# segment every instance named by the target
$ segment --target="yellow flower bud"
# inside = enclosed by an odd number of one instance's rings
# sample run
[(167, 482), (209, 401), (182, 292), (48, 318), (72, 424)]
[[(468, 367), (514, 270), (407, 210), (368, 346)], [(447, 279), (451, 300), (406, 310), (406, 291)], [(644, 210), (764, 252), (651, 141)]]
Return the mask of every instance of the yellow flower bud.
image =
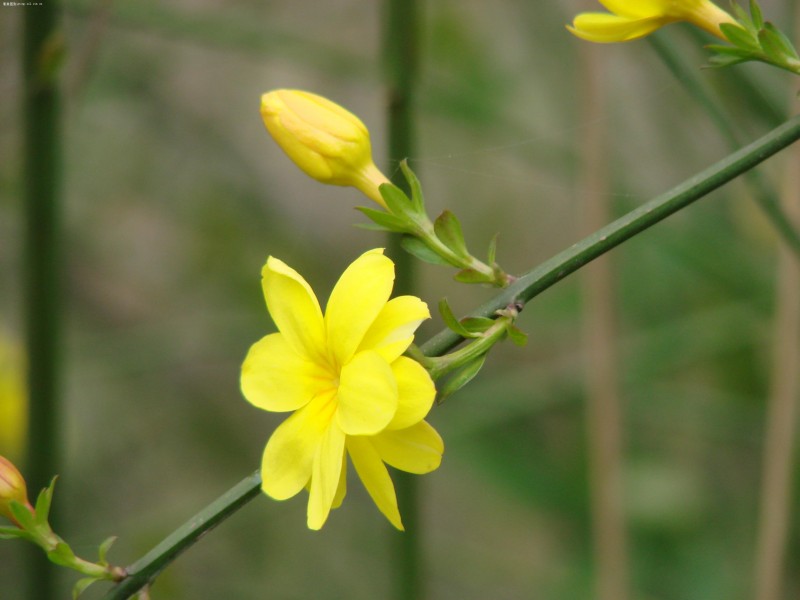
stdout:
[(567, 26), (568, 30), (579, 37), (590, 41), (604, 43), (628, 41), (643, 37), (663, 26), (674, 22), (685, 21), (693, 24), (726, 41), (720, 29), (721, 23), (738, 24), (729, 14), (709, 0), (599, 0), (611, 13), (582, 13), (576, 16), (571, 27)]
[(372, 158), (369, 132), (363, 123), (354, 115), (340, 106), (320, 96), (305, 91), (281, 89), (265, 93), (261, 99), (261, 114), (267, 130), (282, 149), (306, 174), (322, 183), (355, 187), (371, 199), (385, 208), (385, 204), (378, 189), (380, 185), (389, 181), (376, 167)]
[(0, 515), (5, 517), (16, 523), (10, 509), (10, 501), (15, 500), (26, 506), (33, 511), (28, 499), (25, 480), (14, 464), (4, 457), (0, 455)]

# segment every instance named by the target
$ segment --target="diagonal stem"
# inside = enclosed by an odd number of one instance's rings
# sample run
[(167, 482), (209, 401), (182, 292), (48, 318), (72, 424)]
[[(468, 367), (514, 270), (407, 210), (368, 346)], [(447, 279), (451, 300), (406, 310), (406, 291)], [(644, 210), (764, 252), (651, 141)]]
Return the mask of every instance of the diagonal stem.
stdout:
[[(686, 90), (706, 112), (732, 150), (740, 146), (739, 135), (732, 125), (730, 116), (726, 114), (723, 108), (709, 92), (697, 73), (681, 59), (670, 44), (659, 36), (655, 35), (649, 38), (651, 45), (675, 78), (681, 82)], [(800, 234), (781, 206), (780, 200), (776, 191), (757, 169), (745, 174), (745, 180), (756, 202), (787, 245), (796, 255), (800, 258)]]
[[(752, 143), (721, 160), (667, 192), (655, 198), (592, 234), (541, 264), (521, 277), (514, 283), (475, 310), (470, 316), (491, 317), (495, 311), (517, 301), (525, 303), (567, 276), (608, 251), (703, 197), (764, 161), (800, 138), (800, 116), (795, 116)], [(461, 342), (462, 338), (448, 329), (439, 332), (420, 348), (428, 356), (438, 356), (450, 350)]]
[[(492, 317), (496, 311), (517, 301), (526, 302), (591, 261), (685, 207), (764, 161), (800, 138), (800, 115), (791, 119), (744, 148), (722, 160), (664, 194), (643, 205), (563, 251), (521, 277), (517, 281), (473, 312), (472, 316)], [(170, 535), (155, 548), (128, 568), (129, 577), (109, 591), (103, 600), (125, 600), (147, 585), (182, 552), (195, 543), (204, 533), (235, 512), (259, 494), (261, 476), (257, 472), (238, 484)], [(419, 348), (428, 356), (440, 356), (460, 343), (461, 337), (447, 329), (433, 337)]]
[(251, 500), (259, 495), (261, 483), (260, 471), (256, 471), (199, 512), (136, 562), (126, 568), (127, 578), (113, 588), (105, 595), (103, 600), (123, 600), (129, 598), (151, 583), (160, 572), (206, 533), (240, 509)]

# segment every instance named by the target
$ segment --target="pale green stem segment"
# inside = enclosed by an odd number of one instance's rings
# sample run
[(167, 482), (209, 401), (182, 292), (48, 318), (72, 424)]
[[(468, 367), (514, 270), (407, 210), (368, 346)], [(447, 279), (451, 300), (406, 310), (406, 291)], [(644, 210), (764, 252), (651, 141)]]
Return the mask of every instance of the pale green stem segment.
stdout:
[[(514, 283), (472, 313), (473, 317), (492, 317), (500, 310), (523, 304), (594, 259), (687, 206), (769, 158), (800, 138), (800, 116), (796, 116), (744, 148), (722, 160), (664, 194), (643, 205), (563, 251), (521, 277)], [(103, 600), (126, 600), (146, 586), (182, 552), (191, 546), (206, 532), (239, 509), (260, 493), (260, 472), (256, 471), (196, 515), (138, 561), (126, 569), (128, 577), (107, 593)], [(428, 357), (441, 356), (459, 344), (463, 338), (446, 328), (420, 347), (421, 353)]]

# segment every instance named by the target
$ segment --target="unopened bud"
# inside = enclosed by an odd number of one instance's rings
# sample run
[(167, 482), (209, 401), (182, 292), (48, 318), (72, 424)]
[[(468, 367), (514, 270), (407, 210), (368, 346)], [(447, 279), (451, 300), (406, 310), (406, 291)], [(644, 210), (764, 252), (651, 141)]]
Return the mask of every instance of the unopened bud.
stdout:
[(0, 515), (5, 517), (16, 523), (10, 508), (11, 501), (16, 501), (26, 506), (33, 511), (28, 499), (26, 485), (24, 478), (14, 464), (4, 457), (0, 455)]
[(368, 197), (385, 208), (385, 204), (379, 191), (379, 185), (390, 182), (376, 167), (372, 158), (369, 132), (360, 119), (342, 107), (320, 96), (305, 91), (281, 89), (265, 93), (261, 99), (261, 114), (266, 127), (273, 138), (294, 163), (311, 177), (323, 183), (357, 188)]

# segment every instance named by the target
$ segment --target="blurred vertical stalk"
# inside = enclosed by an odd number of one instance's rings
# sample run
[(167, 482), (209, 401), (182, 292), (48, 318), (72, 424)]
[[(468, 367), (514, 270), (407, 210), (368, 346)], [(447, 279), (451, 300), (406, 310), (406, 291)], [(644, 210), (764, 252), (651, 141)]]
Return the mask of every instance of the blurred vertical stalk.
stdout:
[[(626, 539), (621, 491), (622, 479), (621, 456), (622, 452), (621, 415), (617, 375), (617, 360), (614, 341), (617, 337), (612, 266), (608, 256), (602, 256), (585, 269), (583, 294), (584, 300), (584, 342), (586, 370), (588, 457), (589, 468), (596, 595), (597, 600), (625, 600), (628, 596), (628, 577)], [(585, 229), (590, 232), (598, 230), (611, 220), (605, 128), (608, 114), (605, 107), (604, 70), (600, 55), (589, 45), (582, 47), (582, 69), (583, 101), (581, 121), (586, 124), (582, 158), (584, 176), (581, 190)]]
[[(35, 491), (45, 486), (58, 470), (57, 460), (60, 452), (58, 425), (60, 417), (58, 402), (59, 375), (60, 303), (59, 205), (61, 173), (61, 136), (60, 131), (58, 70), (64, 47), (59, 26), (60, 6), (58, 2), (47, 0), (40, 5), (22, 8), (24, 26), (22, 51), (24, 135), (22, 186), (26, 217), (26, 227), (24, 247), (24, 295), (29, 397), (29, 431), (25, 470), (29, 488)], [(54, 567), (40, 550), (31, 546), (28, 567), (28, 597), (32, 600), (48, 600), (56, 598)]]
[[(792, 474), (795, 467), (794, 454), (796, 443), (797, 404), (800, 399), (800, 375), (797, 370), (800, 363), (800, 260), (785, 244), (781, 244), (778, 257), (776, 302), (774, 332), (773, 363), (770, 396), (768, 401), (762, 463), (762, 475), (759, 524), (756, 551), (755, 572), (756, 600), (778, 600), (783, 597), (781, 589), (787, 548), (787, 538), (791, 523)], [(783, 197), (785, 212), (800, 226), (800, 148), (790, 148)]]
[[(418, 59), (419, 6), (417, 0), (386, 0), (384, 7), (384, 42), (388, 103), (388, 144), (389, 172), (393, 183), (408, 192), (406, 183), (395, 163), (414, 154), (414, 101)], [(395, 557), (395, 575), (394, 596), (399, 600), (421, 600), (424, 596), (419, 489), (418, 477), (399, 471), (395, 478), (397, 497), (406, 532), (393, 534)], [(391, 234), (388, 243), (388, 254), (394, 259), (396, 266), (395, 294), (414, 294), (414, 266), (412, 257), (402, 250), (399, 235)]]

